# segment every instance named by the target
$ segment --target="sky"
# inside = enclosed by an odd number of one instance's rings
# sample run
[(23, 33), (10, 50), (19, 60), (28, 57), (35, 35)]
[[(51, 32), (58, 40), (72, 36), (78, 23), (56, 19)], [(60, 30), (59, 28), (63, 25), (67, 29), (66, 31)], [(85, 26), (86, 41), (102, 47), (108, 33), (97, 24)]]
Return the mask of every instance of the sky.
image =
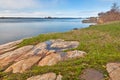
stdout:
[(96, 15), (100, 12), (104, 12), (110, 10), (111, 7), (114, 2), (116, 2), (119, 6), (120, 4), (120, 0), (0, 0), (0, 16), (5, 17), (44, 17), (48, 16), (55, 17), (83, 17), (98, 16)]

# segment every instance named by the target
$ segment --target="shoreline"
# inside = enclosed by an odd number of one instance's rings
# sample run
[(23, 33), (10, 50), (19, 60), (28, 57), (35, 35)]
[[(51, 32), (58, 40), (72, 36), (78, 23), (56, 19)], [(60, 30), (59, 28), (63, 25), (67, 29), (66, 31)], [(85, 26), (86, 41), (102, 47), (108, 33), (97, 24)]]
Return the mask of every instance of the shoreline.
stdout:
[[(43, 34), (48, 34), (61, 33), (70, 32), (71, 31), (78, 30), (90, 27), (93, 23), (90, 23), (92, 24), (88, 26), (83, 28), (74, 28), (71, 30), (70, 30), (63, 32), (56, 32), (44, 33)], [(41, 34), (39, 34), (35, 36), (29, 37), (27, 37), (15, 40), (3, 43), (0, 44), (0, 46), (6, 44), (10, 44), (8, 43), (15, 42), (21, 40), (27, 39), (38, 36), (39, 35), (43, 35)], [(95, 23), (95, 25), (96, 25), (96, 24)]]

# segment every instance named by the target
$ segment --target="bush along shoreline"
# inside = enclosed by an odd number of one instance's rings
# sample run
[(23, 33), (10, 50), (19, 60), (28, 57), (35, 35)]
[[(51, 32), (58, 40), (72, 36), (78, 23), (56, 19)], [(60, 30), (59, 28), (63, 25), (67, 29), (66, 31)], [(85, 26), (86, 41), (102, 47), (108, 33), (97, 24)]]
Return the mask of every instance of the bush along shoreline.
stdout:
[(48, 79), (55, 80), (104, 80), (108, 80), (110, 79), (115, 80), (119, 80), (120, 72), (120, 67), (119, 69), (120, 63), (120, 23), (119, 21), (117, 22), (113, 22), (105, 24), (93, 25), (87, 28), (80, 29), (62, 33), (57, 33), (43, 34), (30, 38), (18, 41), (13, 42), (6, 44), (0, 45), (0, 80), (50, 80)]

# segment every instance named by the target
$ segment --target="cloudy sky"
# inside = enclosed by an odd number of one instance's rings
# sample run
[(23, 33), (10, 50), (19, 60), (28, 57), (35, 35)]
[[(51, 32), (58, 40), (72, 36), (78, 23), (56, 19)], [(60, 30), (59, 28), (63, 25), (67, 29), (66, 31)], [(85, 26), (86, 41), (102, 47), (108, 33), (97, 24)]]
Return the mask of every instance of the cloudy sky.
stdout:
[(114, 4), (114, 2), (118, 3), (119, 6), (120, 4), (120, 0), (0, 0), (0, 16), (8, 16), (17, 17), (15, 16), (22, 17), (20, 16), (25, 17), (43, 17), (47, 16), (58, 17), (84, 17), (93, 16), (97, 16), (97, 13), (103, 11), (103, 12), (109, 10), (113, 2)]

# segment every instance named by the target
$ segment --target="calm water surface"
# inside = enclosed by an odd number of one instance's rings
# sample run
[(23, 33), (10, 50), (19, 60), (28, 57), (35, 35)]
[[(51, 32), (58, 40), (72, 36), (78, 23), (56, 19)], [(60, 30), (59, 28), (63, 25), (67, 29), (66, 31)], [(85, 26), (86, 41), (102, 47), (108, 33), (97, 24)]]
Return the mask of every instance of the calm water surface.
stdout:
[(71, 30), (74, 28), (84, 28), (89, 26), (91, 24), (85, 24), (81, 23), (81, 20), (83, 19), (0, 19), (0, 44), (2, 44), (12, 41), (18, 40), (24, 38), (35, 36), (39, 34), (47, 33), (56, 32), (63, 32)]

